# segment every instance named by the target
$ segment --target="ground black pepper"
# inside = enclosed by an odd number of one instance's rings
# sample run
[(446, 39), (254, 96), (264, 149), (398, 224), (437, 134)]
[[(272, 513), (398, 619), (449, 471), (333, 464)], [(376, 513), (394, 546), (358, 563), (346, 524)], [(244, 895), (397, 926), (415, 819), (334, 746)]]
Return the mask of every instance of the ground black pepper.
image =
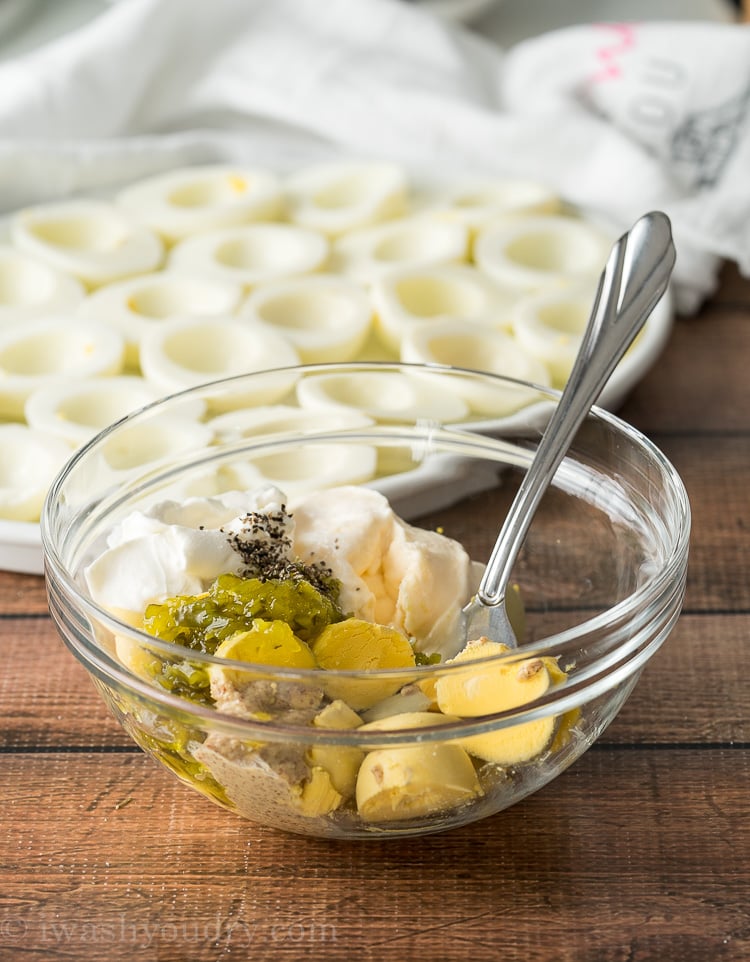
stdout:
[(252, 511), (241, 517), (242, 528), (238, 531), (225, 531), (229, 544), (241, 556), (244, 566), (239, 575), (244, 578), (255, 578), (262, 582), (270, 580), (290, 580), (294, 582), (306, 581), (320, 592), (330, 597), (337, 592), (338, 585), (329, 566), (320, 562), (308, 564), (291, 557), (292, 543), (287, 533), (288, 523), (293, 517), (282, 504), (277, 512), (265, 513)]

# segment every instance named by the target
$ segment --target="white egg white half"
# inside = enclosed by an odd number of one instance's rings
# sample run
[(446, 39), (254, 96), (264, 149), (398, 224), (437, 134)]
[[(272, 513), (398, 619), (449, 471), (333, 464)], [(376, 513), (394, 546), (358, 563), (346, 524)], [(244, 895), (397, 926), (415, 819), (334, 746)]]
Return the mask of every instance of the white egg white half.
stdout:
[(2, 453), (0, 460), (0, 518), (14, 521), (37, 522), (50, 484), (72, 453), (73, 447), (56, 436), (41, 432), (22, 424), (0, 424), (0, 449)]
[(399, 268), (436, 264), (460, 263), (466, 261), (469, 248), (469, 233), (465, 226), (439, 217), (425, 214), (385, 222), (372, 227), (350, 232), (334, 241), (331, 260), (331, 269), (349, 276), (362, 283), (369, 284), (388, 271)]
[(260, 283), (323, 269), (329, 256), (329, 241), (319, 232), (289, 224), (256, 224), (249, 226), (205, 233), (188, 238), (175, 245), (170, 254), (169, 267), (191, 272), (195, 275), (216, 278), (242, 284), (247, 290)]
[(72, 275), (88, 287), (93, 288), (133, 275), (156, 270), (162, 263), (164, 251), (162, 241), (148, 228), (130, 219), (115, 204), (94, 200), (71, 200), (21, 209), (10, 219), (11, 242), (22, 251), (43, 261), (58, 270)]
[(503, 285), (526, 291), (584, 282), (601, 274), (610, 248), (610, 241), (599, 229), (589, 222), (572, 217), (551, 215), (534, 217), (508, 217), (490, 223), (478, 233), (474, 246), (474, 260), (478, 268)]
[(578, 352), (582, 336), (588, 322), (594, 301), (595, 289), (591, 284), (587, 286), (553, 291), (545, 291), (522, 298), (516, 303), (513, 314), (513, 332), (516, 339), (527, 352), (544, 363), (550, 371), (553, 385), (561, 388), (567, 380)]
[(218, 440), (228, 441), (280, 433), (297, 432), (301, 434), (363, 428), (369, 427), (374, 423), (372, 419), (356, 410), (320, 409), (308, 409), (286, 404), (276, 404), (231, 411), (217, 416), (210, 422)]
[(279, 178), (269, 170), (243, 166), (230, 166), (221, 164), (182, 168), (143, 179), (119, 192), (115, 200), (129, 215), (147, 226), (171, 244), (193, 234), (219, 229), (234, 227), (252, 222), (274, 220), (283, 214), (283, 196)]
[(519, 294), (501, 288), (483, 273), (468, 265), (427, 265), (398, 269), (385, 274), (374, 282), (371, 289), (372, 298), (376, 313), (376, 329), (379, 337), (388, 348), (398, 354), (405, 331), (414, 323), (445, 320), (467, 320), (498, 329), (510, 329), (512, 306)]
[(406, 174), (397, 164), (359, 161), (343, 161), (320, 164), (301, 169), (288, 177), (285, 186), (290, 220), (300, 225), (320, 231), (331, 237), (336, 237), (348, 232), (403, 215), (406, 210), (409, 186)]
[[(293, 346), (281, 335), (237, 318), (172, 318), (152, 329), (141, 342), (141, 365), (145, 378), (166, 393), (225, 378), (299, 365), (299, 357)], [(295, 373), (283, 372), (254, 379), (253, 383), (244, 386), (229, 384), (217, 389), (214, 401), (220, 407), (235, 408), (246, 402), (273, 403), (290, 390), (296, 377)]]
[(210, 426), (190, 417), (163, 413), (146, 418), (140, 417), (122, 427), (112, 436), (104, 440), (100, 450), (100, 456), (109, 471), (118, 474), (126, 474), (162, 462), (167, 463), (171, 458), (193, 451), (204, 451), (211, 443), (214, 436)]
[(123, 337), (112, 329), (83, 318), (54, 317), (33, 320), (21, 325), (14, 325), (0, 331), (0, 417), (23, 418), (26, 400), (32, 392), (54, 380), (112, 376), (121, 373), (124, 363), (125, 347)]
[(272, 484), (283, 490), (289, 498), (322, 488), (367, 482), (375, 476), (377, 468), (377, 454), (375, 448), (367, 444), (324, 442), (312, 442), (296, 445), (292, 451), (288, 448), (255, 455), (247, 458), (242, 465), (235, 463), (231, 465), (232, 470), (242, 476), (246, 488), (256, 488), (263, 485)]
[(536, 181), (507, 178), (468, 180), (451, 185), (436, 193), (431, 202), (446, 217), (464, 224), (474, 232), (493, 220), (508, 214), (521, 215), (556, 214), (561, 208), (560, 197), (549, 187)]
[(107, 285), (92, 293), (80, 304), (77, 313), (110, 326), (122, 334), (126, 343), (126, 365), (136, 369), (140, 363), (140, 341), (155, 324), (173, 316), (222, 316), (234, 314), (244, 294), (242, 286), (231, 282), (192, 276), (178, 271), (164, 271), (143, 275)]
[(297, 398), (302, 407), (310, 409), (339, 409), (359, 411), (376, 421), (397, 423), (418, 418), (443, 422), (460, 421), (468, 412), (467, 404), (459, 397), (448, 393), (439, 386), (418, 377), (395, 371), (360, 371), (353, 375), (346, 373), (314, 373), (300, 380), (296, 387)]
[(32, 427), (63, 438), (73, 445), (81, 445), (106, 427), (138, 409), (157, 400), (162, 396), (162, 392), (143, 378), (132, 376), (116, 376), (104, 378), (88, 378), (53, 382), (39, 388), (27, 398), (24, 409), (26, 422)]
[(71, 310), (83, 299), (85, 291), (81, 283), (71, 276), (19, 250), (8, 245), (0, 245), (0, 329), (6, 325), (57, 312)]
[(372, 318), (372, 303), (366, 291), (359, 285), (345, 278), (328, 274), (315, 274), (262, 285), (251, 292), (239, 312), (240, 316), (268, 329), (283, 334), (296, 349), (303, 363), (334, 362), (354, 359), (367, 340), (370, 331)]
[[(550, 376), (545, 364), (526, 352), (514, 338), (505, 333), (467, 322), (448, 321), (413, 325), (405, 335), (402, 344), (402, 360), (407, 363), (438, 364), (497, 374), (543, 386), (549, 386)], [(474, 413), (494, 417), (502, 417), (530, 402), (529, 393), (526, 389), (517, 390), (511, 386), (505, 389), (498, 386), (477, 384), (460, 378), (450, 381), (441, 378), (445, 390), (450, 386), (469, 406)]]

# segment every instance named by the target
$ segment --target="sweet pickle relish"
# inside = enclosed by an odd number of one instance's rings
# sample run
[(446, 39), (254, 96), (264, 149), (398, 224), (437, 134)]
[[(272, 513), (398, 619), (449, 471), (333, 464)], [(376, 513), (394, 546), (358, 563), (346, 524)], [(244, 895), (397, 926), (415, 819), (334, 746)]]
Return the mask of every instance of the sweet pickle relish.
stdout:
[(144, 629), (152, 635), (196, 651), (213, 654), (222, 642), (236, 633), (248, 630), (256, 619), (267, 621), (282, 621), (289, 625), (295, 635), (305, 641), (310, 641), (331, 624), (343, 620), (345, 616), (338, 605), (338, 585), (334, 578), (329, 580), (326, 593), (303, 579), (273, 579), (245, 578), (232, 574), (223, 574), (214, 581), (205, 593), (193, 596), (176, 596), (148, 606), (144, 616)]

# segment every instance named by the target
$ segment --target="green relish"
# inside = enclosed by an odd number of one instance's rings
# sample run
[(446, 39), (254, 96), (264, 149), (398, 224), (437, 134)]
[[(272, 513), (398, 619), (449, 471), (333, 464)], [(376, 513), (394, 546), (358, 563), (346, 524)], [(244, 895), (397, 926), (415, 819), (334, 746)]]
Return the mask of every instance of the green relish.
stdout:
[(218, 577), (204, 594), (178, 596), (148, 606), (144, 616), (144, 627), (151, 635), (196, 651), (213, 654), (221, 642), (238, 632), (248, 630), (255, 619), (284, 621), (300, 639), (310, 641), (329, 625), (343, 619), (344, 615), (338, 605), (338, 584), (333, 578), (326, 593), (302, 579), (271, 579), (245, 578), (232, 574), (225, 574)]

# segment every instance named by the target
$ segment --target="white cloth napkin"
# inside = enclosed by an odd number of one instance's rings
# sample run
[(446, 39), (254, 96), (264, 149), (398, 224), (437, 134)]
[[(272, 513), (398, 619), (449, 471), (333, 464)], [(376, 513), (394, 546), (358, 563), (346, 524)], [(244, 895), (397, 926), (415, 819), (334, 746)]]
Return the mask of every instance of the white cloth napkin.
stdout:
[(282, 171), (341, 155), (394, 159), (413, 172), (449, 178), (492, 175), (532, 177), (547, 182), (572, 201), (600, 212), (624, 230), (647, 209), (661, 208), (671, 216), (678, 250), (676, 277), (679, 308), (692, 311), (712, 289), (720, 257), (735, 260), (750, 274), (750, 27), (697, 23), (584, 26), (547, 34), (503, 52), (493, 43), (399, 0), (119, 0), (88, 25), (31, 53), (0, 64), (0, 210), (113, 185), (180, 164), (224, 160), (274, 166)]

